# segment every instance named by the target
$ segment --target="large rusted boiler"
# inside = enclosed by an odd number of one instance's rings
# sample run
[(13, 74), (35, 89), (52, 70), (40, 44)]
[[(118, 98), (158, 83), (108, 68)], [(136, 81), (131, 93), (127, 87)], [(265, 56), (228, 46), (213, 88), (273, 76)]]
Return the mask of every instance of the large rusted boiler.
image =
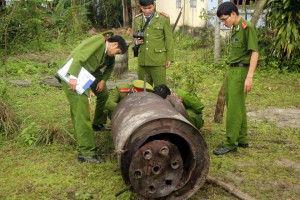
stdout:
[(129, 94), (118, 105), (112, 115), (112, 131), (115, 147), (117, 153), (123, 179), (125, 183), (131, 191), (137, 195), (139, 199), (172, 199), (181, 200), (189, 198), (201, 188), (205, 181), (209, 168), (209, 155), (206, 143), (202, 135), (188, 120), (175, 110), (170, 103), (155, 94), (147, 92)]

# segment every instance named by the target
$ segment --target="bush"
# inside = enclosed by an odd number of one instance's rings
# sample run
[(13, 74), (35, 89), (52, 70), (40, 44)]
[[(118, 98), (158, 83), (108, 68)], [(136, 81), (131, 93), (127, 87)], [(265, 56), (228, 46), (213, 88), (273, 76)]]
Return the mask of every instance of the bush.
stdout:
[(43, 49), (43, 43), (55, 39), (60, 39), (63, 44), (69, 35), (81, 34), (91, 27), (86, 15), (87, 11), (84, 5), (78, 5), (64, 9), (51, 10), (40, 6), (43, 1), (41, 0), (34, 0), (30, 1), (24, 0), (14, 1), (11, 6), (7, 6), (5, 10), (0, 12), (0, 51), (4, 49), (7, 55), (13, 53), (17, 53), (37, 50), (39, 51)]
[(285, 71), (290, 72), (294, 71), (295, 72), (300, 72), (300, 53), (299, 51), (295, 51), (293, 52), (293, 56), (289, 58), (283, 57), (278, 57), (274, 52), (274, 43), (273, 45), (274, 32), (268, 28), (267, 27), (257, 28), (259, 43), (259, 63), (258, 67), (261, 69), (276, 69), (282, 72)]

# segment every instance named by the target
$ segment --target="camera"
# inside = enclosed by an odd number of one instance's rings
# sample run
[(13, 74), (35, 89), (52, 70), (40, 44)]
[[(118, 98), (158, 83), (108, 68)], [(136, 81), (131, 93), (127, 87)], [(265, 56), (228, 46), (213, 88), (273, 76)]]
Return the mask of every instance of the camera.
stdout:
[(135, 45), (132, 47), (133, 51), (134, 57), (138, 57), (138, 53), (139, 45)]
[(144, 39), (144, 32), (136, 32), (138, 33), (133, 33), (133, 37), (136, 38)]
[[(140, 45), (139, 44), (135, 44), (132, 48), (133, 49), (134, 57), (138, 57), (138, 50)], [(144, 32), (136, 32), (138, 33), (134, 33), (133, 36), (135, 38), (144, 39)]]

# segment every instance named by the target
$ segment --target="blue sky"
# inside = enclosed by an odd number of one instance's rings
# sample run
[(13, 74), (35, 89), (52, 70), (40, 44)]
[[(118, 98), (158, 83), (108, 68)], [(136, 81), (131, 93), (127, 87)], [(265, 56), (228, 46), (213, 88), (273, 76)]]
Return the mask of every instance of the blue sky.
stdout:
[(212, 10), (214, 7), (216, 10), (218, 0), (208, 0), (208, 10)]

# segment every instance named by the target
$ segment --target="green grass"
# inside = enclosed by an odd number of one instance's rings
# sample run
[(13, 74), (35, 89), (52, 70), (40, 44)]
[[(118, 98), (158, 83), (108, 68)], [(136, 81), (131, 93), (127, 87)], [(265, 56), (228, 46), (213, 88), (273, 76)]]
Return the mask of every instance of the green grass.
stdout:
[[(100, 165), (77, 162), (76, 157), (75, 143), (71, 136), (72, 132), (68, 103), (62, 90), (44, 85), (39, 84), (40, 72), (45, 76), (55, 73), (71, 48), (67, 51), (60, 47), (56, 53), (37, 53), (36, 58), (22, 56), (22, 63), (19, 56), (10, 57), (7, 68), (11, 70), (8, 79), (24, 78), (33, 80), (32, 84), (27, 89), (0, 80), (0, 94), (13, 113), (15, 121), (19, 124), (19, 132), (0, 139), (0, 199), (10, 200), (15, 199), (94, 199), (109, 200), (114, 199), (131, 200), (136, 199), (132, 193), (128, 191), (117, 197), (113, 196), (125, 187), (114, 152), (114, 146), (110, 132), (101, 132), (96, 134), (97, 145), (106, 162)], [(198, 67), (201, 79), (197, 84), (196, 93), (201, 97), (205, 107), (204, 115), (205, 123), (202, 132), (207, 142), (210, 154), (210, 166), (209, 175), (232, 185), (256, 199), (300, 199), (300, 129), (287, 128), (277, 128), (273, 122), (263, 122), (249, 121), (249, 131), (250, 149), (241, 149), (236, 153), (220, 156), (212, 156), (212, 150), (218, 147), (225, 139), (225, 124), (217, 124), (213, 123), (214, 110), (218, 92), (222, 84), (225, 70), (223, 66), (212, 67), (209, 54), (210, 50), (195, 50), (178, 48), (175, 53), (178, 58), (168, 71), (170, 84), (177, 87), (188, 85), (187, 77), (183, 75), (183, 80), (174, 80), (171, 76), (175, 73), (181, 74), (188, 65)], [(279, 73), (275, 70), (262, 70), (258, 68), (255, 74), (253, 91), (248, 95), (247, 104), (248, 111), (255, 111), (270, 108), (287, 108), (300, 109), (300, 87), (299, 74), (293, 73)], [(233, 199), (234, 197), (221, 189), (213, 185), (206, 184), (190, 199), (195, 200), (201, 199), (222, 200)], [(135, 71), (137, 59), (132, 57), (132, 52), (130, 52), (129, 61), (129, 71)], [(49, 137), (49, 141), (42, 140), (43, 144), (33, 145), (39, 142), (38, 138), (41, 133)], [(48, 69), (47, 64), (48, 60), (58, 63), (57, 67)], [(30, 65), (35, 64), (35, 69)]]

